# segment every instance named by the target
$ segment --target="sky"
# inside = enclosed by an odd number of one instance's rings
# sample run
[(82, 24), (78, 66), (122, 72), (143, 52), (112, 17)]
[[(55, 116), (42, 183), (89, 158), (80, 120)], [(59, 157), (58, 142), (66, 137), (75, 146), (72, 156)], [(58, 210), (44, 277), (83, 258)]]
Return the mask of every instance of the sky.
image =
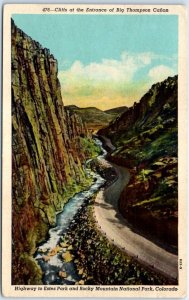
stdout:
[(12, 16), (16, 25), (44, 47), (48, 48), (58, 61), (58, 67), (59, 71), (58, 76), (61, 84), (63, 99), (65, 105), (74, 104), (80, 107), (95, 106), (103, 110), (119, 106), (131, 106), (134, 102), (138, 102), (145, 92), (155, 83), (177, 74), (178, 36), (178, 17), (175, 15), (63, 15), (30, 15), (18, 14)]

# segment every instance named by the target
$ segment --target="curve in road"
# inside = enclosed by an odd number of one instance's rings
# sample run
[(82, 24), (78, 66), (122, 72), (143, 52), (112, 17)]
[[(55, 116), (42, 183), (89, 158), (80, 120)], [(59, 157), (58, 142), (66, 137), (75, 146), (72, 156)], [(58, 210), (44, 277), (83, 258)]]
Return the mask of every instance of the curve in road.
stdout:
[(117, 179), (109, 187), (105, 189), (101, 189), (98, 193), (95, 200), (94, 207), (94, 215), (102, 233), (104, 233), (107, 237), (110, 240), (116, 245), (123, 250), (129, 255), (136, 258), (140, 262), (150, 267), (169, 278), (175, 280), (178, 275), (178, 260), (177, 255), (171, 253), (162, 248), (155, 244), (151, 241), (135, 232), (132, 231), (127, 225), (126, 221), (119, 212), (117, 206), (118, 200), (123, 189), (128, 184), (129, 178), (129, 172), (126, 168), (110, 163), (104, 159), (101, 159), (101, 163), (105, 164), (110, 166), (114, 168), (117, 173)]

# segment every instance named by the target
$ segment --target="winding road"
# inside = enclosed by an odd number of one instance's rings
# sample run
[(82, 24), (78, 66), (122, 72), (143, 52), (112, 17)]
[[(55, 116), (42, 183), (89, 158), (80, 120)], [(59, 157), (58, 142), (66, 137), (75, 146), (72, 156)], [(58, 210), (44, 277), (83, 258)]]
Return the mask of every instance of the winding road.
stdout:
[[(126, 221), (119, 212), (117, 206), (118, 200), (122, 191), (127, 184), (129, 180), (129, 171), (125, 168), (111, 163), (104, 159), (100, 159), (100, 163), (113, 167), (117, 173), (117, 179), (109, 187), (105, 189), (101, 189), (98, 193), (95, 200), (94, 209), (94, 215), (101, 231), (110, 240), (116, 245), (123, 250), (129, 255), (136, 258), (140, 262), (146, 265), (164, 275), (168, 278), (174, 280), (178, 277), (178, 259), (177, 255), (171, 253), (160, 247), (144, 237), (133, 231), (127, 225)], [(109, 140), (108, 144), (110, 147), (111, 143)]]

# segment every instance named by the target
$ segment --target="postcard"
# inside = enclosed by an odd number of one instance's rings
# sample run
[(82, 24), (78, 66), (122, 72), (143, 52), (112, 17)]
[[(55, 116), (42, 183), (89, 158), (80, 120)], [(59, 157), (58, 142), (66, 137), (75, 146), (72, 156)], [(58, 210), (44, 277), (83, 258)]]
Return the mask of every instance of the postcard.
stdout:
[(186, 132), (187, 125), (186, 76), (186, 8), (180, 5), (145, 5), (31, 4), (6, 4), (4, 8), (3, 41), (3, 180), (2, 184), (3, 212), (2, 278), (4, 296), (11, 297), (149, 297), (177, 298), (186, 296)]

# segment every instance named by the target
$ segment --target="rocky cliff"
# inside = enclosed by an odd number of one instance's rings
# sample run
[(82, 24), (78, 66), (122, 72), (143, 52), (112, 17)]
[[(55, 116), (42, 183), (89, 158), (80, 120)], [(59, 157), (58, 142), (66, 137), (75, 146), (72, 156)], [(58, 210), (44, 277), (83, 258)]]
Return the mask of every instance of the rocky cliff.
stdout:
[[(37, 243), (42, 242), (48, 231), (49, 226), (55, 225), (55, 216), (56, 212), (62, 210), (64, 205), (70, 196), (77, 191), (82, 189), (90, 180), (86, 178), (83, 166), (85, 159), (91, 155), (93, 150), (96, 150), (84, 124), (76, 114), (69, 115), (65, 110), (63, 104), (60, 89), (60, 84), (57, 77), (58, 69), (56, 60), (48, 49), (44, 49), (40, 44), (32, 39), (15, 26), (12, 20), (12, 218), (13, 254), (12, 280), (13, 284), (31, 284), (40, 283), (41, 272), (32, 257), (35, 251)], [(86, 143), (93, 146), (83, 148)]]
[(177, 137), (178, 133), (177, 114), (177, 76), (175, 76), (153, 85), (149, 91), (136, 103), (107, 127), (99, 131), (99, 134), (108, 136), (116, 147), (115, 151), (109, 155), (109, 159), (118, 164), (123, 165), (129, 168), (132, 175), (129, 184), (122, 193), (119, 203), (119, 207), (121, 212), (129, 221), (134, 226), (161, 243), (171, 246), (172, 250), (176, 251), (178, 238), (177, 229), (178, 202), (177, 169)]
[[(120, 135), (124, 136), (124, 132), (126, 135), (126, 137), (133, 135), (134, 132), (138, 133), (144, 131), (144, 129), (150, 129), (157, 125), (161, 122), (160, 117), (165, 119), (164, 122), (165, 124), (169, 107), (172, 105), (175, 112), (177, 108), (177, 76), (173, 77), (170, 77), (164, 81), (159, 83), (154, 84), (148, 92), (142, 97), (138, 103), (135, 102), (133, 106), (131, 107), (108, 126), (100, 130), (99, 134), (103, 135), (103, 134), (111, 137), (115, 136), (115, 141), (120, 139)], [(170, 124), (171, 120), (166, 120)], [(169, 115), (172, 114), (170, 110)], [(167, 116), (171, 119), (171, 116)]]

